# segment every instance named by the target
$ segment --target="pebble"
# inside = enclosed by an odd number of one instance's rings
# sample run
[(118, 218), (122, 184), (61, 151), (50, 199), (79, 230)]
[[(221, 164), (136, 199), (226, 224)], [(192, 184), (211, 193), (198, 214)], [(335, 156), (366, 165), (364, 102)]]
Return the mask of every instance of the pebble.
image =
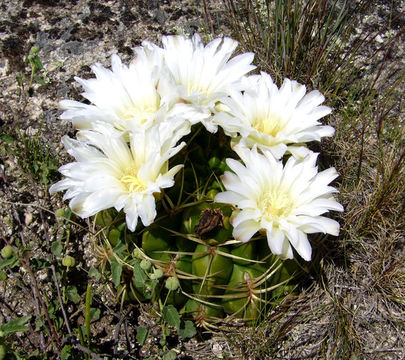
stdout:
[(383, 43), (384, 41), (384, 40), (381, 36), (380, 34), (376, 36), (375, 40), (379, 43)]
[(24, 214), (25, 224), (27, 226), (29, 226), (32, 222), (33, 218), (33, 214), (31, 212), (27, 212)]
[(212, 347), (212, 351), (215, 355), (217, 357), (221, 359), (223, 358), (223, 354), (222, 356), (223, 351), (222, 346), (220, 344), (216, 343), (214, 343)]

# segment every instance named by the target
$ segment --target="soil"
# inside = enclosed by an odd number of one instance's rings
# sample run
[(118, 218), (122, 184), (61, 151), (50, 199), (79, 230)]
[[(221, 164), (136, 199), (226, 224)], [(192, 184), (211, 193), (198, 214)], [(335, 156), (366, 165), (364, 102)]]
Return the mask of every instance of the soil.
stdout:
[[(16, 129), (24, 136), (40, 136), (40, 140), (58, 160), (58, 167), (69, 160), (60, 143), (61, 136), (68, 134), (73, 137), (74, 131), (69, 122), (60, 120), (59, 101), (63, 99), (83, 100), (80, 87), (74, 80), (75, 76), (86, 78), (93, 77), (90, 66), (97, 61), (109, 68), (111, 55), (117, 53), (124, 63), (130, 63), (134, 54), (134, 48), (146, 40), (159, 44), (163, 35), (204, 33), (204, 13), (201, 1), (157, 0), (86, 1), (82, 0), (9, 0), (0, 3), (0, 72), (1, 76), (0, 123), (2, 134), (11, 134)], [(37, 184), (22, 168), (18, 158), (25, 156), (20, 153), (14, 155), (6, 150), (7, 144), (2, 140), (0, 197), (6, 201), (1, 210), (1, 235), (5, 242), (28, 249), (25, 254), (27, 262), (30, 257), (55, 261), (48, 253), (50, 244), (58, 238), (58, 223), (53, 212), (65, 206), (58, 195), (51, 199), (45, 186)], [(162, 330), (148, 314), (147, 307), (131, 307), (121, 313), (109, 284), (101, 282), (94, 286), (94, 304), (103, 310), (100, 319), (92, 324), (92, 334), (105, 353), (111, 353), (114, 346), (116, 352), (129, 347), (133, 353), (139, 352), (139, 356), (151, 356), (158, 351), (157, 342)], [(21, 315), (37, 315), (41, 305), (31, 277), (22, 266), (16, 276), (6, 283), (0, 283), (0, 324)], [(76, 260), (77, 266), (68, 273), (68, 284), (77, 286), (79, 294), (84, 293), (87, 280), (87, 270), (97, 263), (91, 242), (86, 232), (76, 231), (72, 233), (69, 252)], [(30, 66), (24, 61), (34, 45), (39, 48), (38, 55), (45, 69), (46, 84), (30, 83)], [(36, 285), (47, 299), (55, 299), (57, 294), (49, 267), (35, 272)], [(30, 335), (18, 337), (19, 348), (28, 352), (43, 348), (45, 338), (32, 330)], [(210, 14), (215, 20), (215, 31), (218, 36), (229, 34), (229, 27), (219, 21), (223, 8), (217, 4), (208, 4)], [(209, 342), (204, 346), (205, 350), (198, 355), (186, 356), (187, 352), (196, 349), (198, 343), (194, 340), (187, 345), (177, 344), (178, 354), (185, 358), (196, 358), (210, 352)], [(136, 327), (142, 325), (152, 329), (144, 348), (135, 348)], [(67, 315), (71, 321), (83, 326), (84, 320), (81, 309), (71, 306), (67, 310)], [(16, 79), (22, 73), (25, 79), (20, 85)], [(86, 222), (77, 220), (86, 228)]]

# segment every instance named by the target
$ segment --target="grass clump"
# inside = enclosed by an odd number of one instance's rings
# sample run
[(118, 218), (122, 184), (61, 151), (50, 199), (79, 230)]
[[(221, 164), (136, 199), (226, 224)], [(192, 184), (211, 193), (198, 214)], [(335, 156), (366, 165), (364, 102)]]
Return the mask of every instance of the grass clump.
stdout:
[(0, 135), (3, 142), (2, 151), (3, 152), (9, 153), (15, 157), (16, 161), (22, 172), (32, 178), (33, 181), (38, 182), (46, 186), (58, 178), (57, 172), (59, 161), (57, 156), (49, 144), (44, 141), (41, 136), (41, 129), (39, 130), (33, 135), (28, 134), (28, 133), (17, 128), (13, 131), (9, 133), (4, 133)]
[[(322, 144), (322, 164), (336, 167), (340, 175), (340, 199), (346, 210), (340, 220), (342, 231), (339, 241), (324, 239), (330, 248), (319, 252), (324, 259), (319, 274), (313, 274), (317, 283), (308, 297), (305, 293), (296, 301), (288, 303), (288, 309), (281, 307), (275, 309), (269, 316), (268, 322), (252, 335), (250, 340), (242, 336), (240, 349), (252, 356), (279, 358), (290, 358), (298, 354), (329, 359), (374, 357), (384, 359), (389, 353), (392, 359), (401, 358), (401, 351), (394, 339), (399, 336), (404, 303), (405, 275), (403, 245), (405, 175), (405, 143), (401, 95), (405, 73), (401, 60), (404, 54), (400, 45), (403, 31), (393, 29), (401, 21), (394, 8), (388, 9), (390, 21), (371, 27), (362, 20), (370, 19), (374, 4), (370, 1), (349, 2), (269, 0), (226, 0), (227, 14), (233, 29), (233, 36), (238, 39), (245, 50), (256, 52), (259, 67), (270, 74), (279, 85), (285, 76), (297, 80), (310, 88), (318, 88), (325, 96), (334, 111), (328, 120), (336, 129), (334, 140)], [(378, 303), (382, 303), (384, 308), (380, 313), (372, 309)], [(388, 332), (393, 340), (385, 342)], [(379, 345), (384, 338), (384, 347)], [(376, 328), (371, 322), (379, 324)]]

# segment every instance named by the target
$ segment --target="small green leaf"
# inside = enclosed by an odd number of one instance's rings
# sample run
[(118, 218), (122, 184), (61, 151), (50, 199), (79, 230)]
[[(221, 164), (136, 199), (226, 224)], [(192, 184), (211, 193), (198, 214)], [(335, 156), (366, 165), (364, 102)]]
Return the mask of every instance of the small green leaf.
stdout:
[(95, 281), (99, 281), (101, 277), (101, 275), (99, 271), (96, 268), (92, 267), (89, 270), (88, 275), (90, 278), (94, 278)]
[(75, 286), (68, 286), (66, 289), (66, 295), (69, 300), (76, 304), (78, 304), (80, 301), (80, 297)]
[(16, 77), (16, 78), (18, 85), (22, 87), (25, 79), (24, 74), (23, 76), (22, 72), (19, 72)]
[(175, 351), (171, 350), (167, 352), (163, 355), (162, 360), (175, 360), (177, 359), (177, 355)]
[(32, 258), (30, 261), (30, 263), (32, 267), (32, 269), (36, 271), (41, 269), (48, 268), (50, 267), (50, 263), (48, 260), (39, 258)]
[(16, 139), (9, 135), (5, 134), (1, 134), (0, 136), (1, 140), (2, 140), (8, 143), (12, 143), (16, 141)]
[(42, 320), (39, 318), (38, 317), (35, 323), (35, 331), (38, 331), (42, 329), (40, 328), (42, 328), (44, 324)]
[(6, 271), (2, 270), (1, 272), (0, 270), (0, 281), (6, 281), (7, 279), (7, 275)]
[(91, 321), (95, 321), (99, 319), (100, 317), (100, 313), (101, 313), (100, 309), (96, 308), (91, 308), (90, 311), (90, 317)]
[(43, 69), (43, 65), (39, 57), (40, 56), (34, 55), (30, 55), (28, 56), (29, 58), (34, 71), (38, 71), (42, 69)]
[(8, 266), (13, 267), (18, 263), (18, 259), (14, 256), (8, 259), (0, 260), (0, 269), (1, 269)]
[(144, 345), (145, 342), (148, 336), (149, 332), (149, 331), (146, 327), (140, 326), (139, 326), (137, 330), (136, 339), (137, 341), (141, 346)]
[(111, 229), (108, 234), (108, 239), (110, 243), (113, 247), (117, 246), (117, 245), (119, 242), (121, 236), (121, 232), (117, 229)]
[(62, 350), (61, 353), (61, 360), (70, 360), (71, 358), (73, 349), (71, 345), (65, 345)]
[(31, 316), (24, 316), (10, 321), (4, 324), (0, 325), (0, 332), (4, 333), (3, 334), (3, 335), (8, 334), (12, 334), (18, 332), (23, 332), (28, 330), (30, 329), (24, 325), (30, 320)]
[(115, 246), (113, 250), (119, 257), (123, 257), (123, 253), (127, 250), (126, 247), (125, 243), (124, 245), (121, 241), (119, 242), (118, 242), (116, 246)]
[(147, 277), (145, 273), (141, 268), (138, 262), (136, 262), (135, 264), (134, 262), (133, 274), (137, 288), (138, 287), (142, 287), (147, 279)]
[(172, 305), (169, 305), (164, 307), (162, 312), (163, 316), (163, 317), (168, 324), (177, 328), (178, 330), (180, 327), (180, 317), (178, 312), (176, 308)]
[(45, 85), (46, 83), (39, 75), (35, 75), (34, 77), (34, 81), (39, 84), (41, 85)]
[(122, 265), (115, 261), (112, 261), (111, 265), (112, 279), (113, 282), (116, 287), (118, 287), (121, 281)]
[(63, 250), (63, 247), (60, 241), (53, 241), (51, 245), (51, 249), (55, 256), (60, 257)]
[(178, 334), (181, 338), (185, 339), (186, 338), (191, 338), (195, 336), (197, 332), (195, 327), (192, 321), (188, 320), (186, 320), (184, 329), (179, 328), (178, 330)]

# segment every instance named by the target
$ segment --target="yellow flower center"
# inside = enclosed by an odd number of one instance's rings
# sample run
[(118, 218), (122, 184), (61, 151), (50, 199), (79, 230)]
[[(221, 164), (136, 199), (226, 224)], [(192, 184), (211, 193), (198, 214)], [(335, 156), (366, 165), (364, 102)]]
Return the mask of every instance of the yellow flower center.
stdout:
[(282, 130), (284, 126), (282, 116), (277, 114), (271, 114), (271, 113), (266, 116), (262, 117), (258, 117), (254, 118), (252, 122), (252, 126), (258, 131), (262, 133), (265, 133), (271, 136), (276, 137), (278, 133)]
[(153, 104), (135, 104), (125, 109), (120, 115), (121, 118), (128, 121), (134, 118), (140, 119), (139, 120), (142, 125), (143, 124), (152, 116), (155, 114), (158, 109), (156, 108), (158, 107)]
[(276, 218), (287, 217), (291, 212), (294, 207), (294, 203), (289, 194), (279, 190), (280, 189), (274, 189), (264, 193), (260, 199), (258, 203), (262, 213), (272, 219)]
[(123, 183), (126, 188), (127, 191), (131, 193), (136, 192), (141, 192), (147, 189), (147, 185), (141, 180), (138, 178), (136, 169), (131, 169), (131, 170), (120, 178), (121, 183)]
[(209, 88), (209, 84), (205, 84), (197, 83), (193, 81), (189, 81), (187, 85), (187, 95), (189, 96), (195, 92), (196, 91), (200, 92), (199, 93), (199, 100), (203, 105), (207, 103), (208, 102), (207, 100), (210, 96), (212, 92)]

